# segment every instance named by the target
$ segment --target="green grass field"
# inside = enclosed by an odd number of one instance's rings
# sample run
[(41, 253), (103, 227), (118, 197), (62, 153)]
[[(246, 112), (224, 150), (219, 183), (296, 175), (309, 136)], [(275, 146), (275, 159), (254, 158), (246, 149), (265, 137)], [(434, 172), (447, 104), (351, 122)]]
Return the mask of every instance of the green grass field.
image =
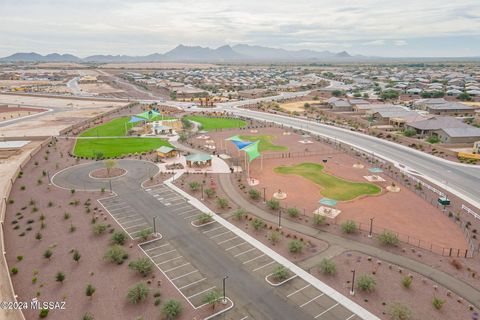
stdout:
[(238, 119), (215, 118), (204, 117), (200, 116), (187, 116), (186, 119), (194, 121), (200, 123), (202, 126), (202, 130), (209, 131), (217, 129), (234, 128), (238, 128), (246, 126), (246, 122), (242, 120)]
[(323, 188), (321, 192), (325, 197), (340, 201), (346, 201), (351, 200), (363, 195), (373, 195), (381, 192), (381, 188), (371, 183), (361, 183), (348, 181), (323, 172), (323, 165), (314, 163), (304, 163), (293, 166), (283, 166), (275, 168), (274, 171), (281, 174), (292, 174), (301, 176), (317, 184)]
[[(132, 118), (129, 116), (117, 118), (105, 123), (92, 128), (88, 129), (79, 135), (82, 137), (99, 137), (122, 136), (126, 135), (125, 129), (129, 130), (136, 125), (137, 125), (141, 122), (133, 123), (127, 123)], [(162, 116), (158, 116), (154, 118), (153, 117), (152, 121), (162, 120)], [(169, 119), (173, 119), (173, 117), (165, 116), (164, 115), (163, 119), (167, 120)]]
[(105, 158), (119, 156), (138, 152), (138, 153), (150, 151), (158, 148), (161, 146), (171, 146), (168, 142), (159, 138), (150, 138), (133, 137), (129, 138), (104, 138), (82, 139), (77, 139), (77, 141), (73, 152), (76, 156), (87, 157), (95, 157), (95, 155), (101, 152)]
[(279, 145), (275, 145), (271, 142), (276, 138), (273, 136), (269, 135), (265, 135), (243, 136), (243, 135), (239, 137), (243, 140), (249, 141), (253, 141), (252, 142), (259, 140), (259, 148), (258, 148), (260, 152), (267, 151), (287, 151), (289, 147)]

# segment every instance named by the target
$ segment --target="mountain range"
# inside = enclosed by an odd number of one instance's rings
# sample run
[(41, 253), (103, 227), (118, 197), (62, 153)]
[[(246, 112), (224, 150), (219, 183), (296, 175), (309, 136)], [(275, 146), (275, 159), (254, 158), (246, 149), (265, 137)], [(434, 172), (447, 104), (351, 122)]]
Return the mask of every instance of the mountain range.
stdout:
[(328, 51), (300, 50), (289, 50), (259, 46), (255, 46), (243, 44), (239, 44), (234, 46), (226, 45), (213, 49), (208, 47), (180, 45), (164, 54), (156, 53), (144, 56), (112, 55), (94, 55), (82, 58), (69, 54), (62, 54), (54, 53), (45, 55), (41, 55), (33, 52), (29, 53), (16, 53), (6, 57), (0, 58), (2, 62), (93, 62), (99, 63), (114, 62), (186, 62), (190, 61), (199, 62), (221, 62), (236, 61), (240, 62), (259, 61), (309, 61), (347, 59), (358, 58), (362, 56), (352, 56), (348, 53), (344, 51), (336, 53)]

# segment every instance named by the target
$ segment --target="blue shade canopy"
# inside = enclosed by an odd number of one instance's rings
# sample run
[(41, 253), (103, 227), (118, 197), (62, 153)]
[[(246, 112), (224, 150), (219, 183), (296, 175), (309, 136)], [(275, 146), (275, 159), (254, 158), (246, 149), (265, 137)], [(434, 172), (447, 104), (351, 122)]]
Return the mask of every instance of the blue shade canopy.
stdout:
[(384, 171), (380, 168), (374, 167), (376, 168), (372, 168), (368, 169), (370, 172), (375, 173), (381, 173)]
[(146, 119), (139, 118), (134, 116), (133, 115), (128, 123), (133, 123), (143, 121)]
[(256, 142), (251, 143), (247, 146), (241, 149), (242, 150), (246, 152), (249, 158), (249, 160), (250, 162), (254, 160), (256, 158), (260, 156), (260, 152), (258, 151), (259, 141), (254, 141)]
[(238, 149), (242, 149), (252, 144), (254, 142), (246, 141), (236, 141), (232, 140), (232, 142), (236, 145)]
[(319, 203), (329, 206), (335, 206), (337, 203), (337, 201), (332, 199), (326, 198), (322, 198), (319, 202)]

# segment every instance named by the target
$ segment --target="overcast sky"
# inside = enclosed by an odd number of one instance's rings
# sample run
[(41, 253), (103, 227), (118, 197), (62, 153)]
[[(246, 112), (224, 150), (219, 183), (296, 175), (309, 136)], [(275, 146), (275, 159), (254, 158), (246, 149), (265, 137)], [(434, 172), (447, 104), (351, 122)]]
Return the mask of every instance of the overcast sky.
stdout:
[(264, 0), (56, 0), (0, 0), (0, 57), (17, 52), (68, 53), (83, 56), (94, 54), (118, 54), (143, 55), (158, 52), (163, 53), (180, 44), (216, 47), (223, 45), (243, 43), (291, 49), (306, 49), (340, 51), (345, 50), (352, 54), (384, 56), (480, 56), (480, 0)]

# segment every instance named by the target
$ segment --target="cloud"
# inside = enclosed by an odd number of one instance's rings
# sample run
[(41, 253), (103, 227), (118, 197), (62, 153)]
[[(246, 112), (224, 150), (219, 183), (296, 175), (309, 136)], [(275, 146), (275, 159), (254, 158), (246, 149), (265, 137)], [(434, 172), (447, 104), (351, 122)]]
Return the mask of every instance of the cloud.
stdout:
[(385, 40), (372, 40), (374, 41), (365, 42), (361, 45), (368, 46), (381, 46), (385, 45)]
[(395, 46), (404, 46), (408, 45), (408, 42), (405, 40), (394, 40), (393, 43)]

